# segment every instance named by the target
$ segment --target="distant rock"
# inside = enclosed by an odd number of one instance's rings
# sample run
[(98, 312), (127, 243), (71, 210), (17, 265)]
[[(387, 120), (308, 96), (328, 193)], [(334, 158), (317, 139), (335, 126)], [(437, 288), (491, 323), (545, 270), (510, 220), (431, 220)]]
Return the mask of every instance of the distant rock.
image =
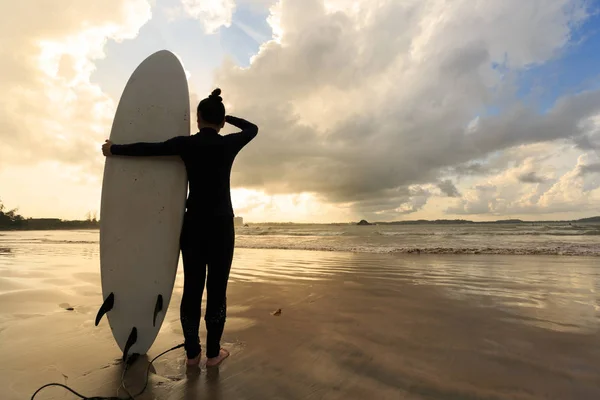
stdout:
[(574, 222), (587, 223), (600, 223), (600, 216), (595, 216), (597, 217), (586, 218), (580, 219)]
[(494, 223), (501, 224), (519, 224), (525, 222), (519, 219), (507, 219), (505, 220), (500, 220), (494, 221)]
[(362, 226), (372, 225), (372, 224), (365, 220), (361, 220), (361, 221), (357, 223), (357, 225)]

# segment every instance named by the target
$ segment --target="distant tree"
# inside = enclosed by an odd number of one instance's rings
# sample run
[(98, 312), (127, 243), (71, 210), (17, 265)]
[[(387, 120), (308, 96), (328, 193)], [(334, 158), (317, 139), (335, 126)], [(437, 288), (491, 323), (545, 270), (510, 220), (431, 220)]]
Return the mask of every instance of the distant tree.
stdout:
[(97, 212), (95, 211), (89, 211), (86, 215), (86, 222), (94, 223), (94, 224), (98, 222), (97, 216)]
[(18, 209), (16, 208), (11, 210), (5, 211), (5, 206), (0, 199), (0, 226), (4, 227), (20, 225), (24, 219), (21, 215), (17, 214)]

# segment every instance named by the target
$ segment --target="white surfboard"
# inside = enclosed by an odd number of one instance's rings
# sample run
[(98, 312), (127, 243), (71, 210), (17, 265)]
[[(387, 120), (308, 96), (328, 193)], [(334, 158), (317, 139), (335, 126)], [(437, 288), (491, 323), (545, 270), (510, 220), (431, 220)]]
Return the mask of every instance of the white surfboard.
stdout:
[[(114, 337), (123, 354), (123, 359), (135, 353), (142, 355), (148, 351), (158, 334), (171, 298), (179, 259), (179, 239), (184, 215), (187, 190), (187, 178), (184, 165), (180, 157), (132, 157), (114, 156), (106, 158), (101, 199), (100, 240), (100, 257), (102, 290), (104, 302), (96, 318), (96, 326), (105, 313)], [(144, 60), (132, 74), (122, 94), (112, 126), (110, 140), (116, 144), (163, 141), (173, 137), (190, 134), (188, 84), (183, 68), (174, 53), (164, 50), (155, 53)]]

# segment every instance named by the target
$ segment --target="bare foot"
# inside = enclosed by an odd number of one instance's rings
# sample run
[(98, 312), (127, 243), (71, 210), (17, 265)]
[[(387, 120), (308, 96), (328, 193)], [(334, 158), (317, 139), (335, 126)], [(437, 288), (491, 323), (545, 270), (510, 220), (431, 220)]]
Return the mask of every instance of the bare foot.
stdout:
[(207, 358), (206, 365), (206, 367), (213, 367), (218, 365), (231, 354), (224, 348), (221, 348), (218, 356), (210, 358)]
[(201, 356), (201, 352), (199, 355), (194, 358), (190, 359), (187, 359), (187, 366), (190, 367), (194, 367), (199, 365)]

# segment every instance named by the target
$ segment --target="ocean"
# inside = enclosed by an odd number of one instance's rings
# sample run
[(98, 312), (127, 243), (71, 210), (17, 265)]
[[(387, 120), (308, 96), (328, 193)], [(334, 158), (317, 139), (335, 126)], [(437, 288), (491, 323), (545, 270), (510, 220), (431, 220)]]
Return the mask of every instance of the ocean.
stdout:
[[(253, 224), (236, 227), (236, 248), (327, 251), (362, 253), (462, 254), (550, 255), (573, 256), (600, 256), (600, 223), (521, 223), (517, 224), (465, 224), (377, 225), (361, 226), (346, 224)], [(52, 244), (86, 244), (97, 245), (99, 241), (99, 230), (72, 230), (68, 231), (40, 231), (0, 232), (0, 254), (35, 247), (36, 251), (56, 251)], [(98, 252), (97, 246), (90, 246), (88, 252)]]
[(459, 224), (455, 225), (435, 224), (411, 225), (372, 225), (368, 226), (346, 225), (316, 225), (282, 224), (251, 225), (238, 228), (236, 241), (239, 248), (287, 249), (354, 252), (363, 253), (417, 253), (440, 254), (490, 254), (545, 255), (600, 256), (600, 224), (584, 223), (527, 223), (520, 224)]

